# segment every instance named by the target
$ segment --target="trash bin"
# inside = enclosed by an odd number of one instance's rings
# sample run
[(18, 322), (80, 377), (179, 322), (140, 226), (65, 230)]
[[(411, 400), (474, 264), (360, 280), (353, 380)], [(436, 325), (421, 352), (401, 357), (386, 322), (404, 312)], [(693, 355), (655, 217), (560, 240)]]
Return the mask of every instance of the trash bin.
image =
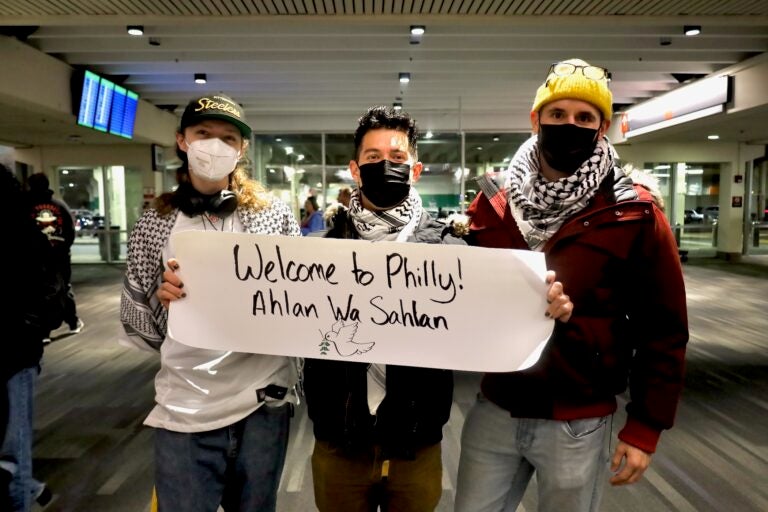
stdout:
[(99, 244), (99, 250), (102, 261), (111, 261), (118, 260), (120, 256), (120, 226), (112, 225), (108, 231), (102, 226), (97, 227), (97, 233)]
[(759, 247), (760, 243), (760, 225), (758, 222), (754, 221), (752, 222), (753, 236), (753, 247)]
[(674, 235), (678, 249), (681, 245), (681, 243), (682, 233), (683, 227), (678, 223), (674, 225)]

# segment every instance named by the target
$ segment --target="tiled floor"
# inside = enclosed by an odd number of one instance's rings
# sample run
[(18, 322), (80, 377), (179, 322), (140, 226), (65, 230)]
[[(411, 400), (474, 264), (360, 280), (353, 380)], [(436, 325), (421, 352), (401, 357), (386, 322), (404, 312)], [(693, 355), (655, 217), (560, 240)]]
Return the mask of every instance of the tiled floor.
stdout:
[[(645, 479), (637, 485), (607, 491), (602, 510), (637, 512), (691, 511), (755, 512), (768, 510), (768, 292), (768, 266), (748, 262), (736, 265), (714, 260), (690, 260), (685, 266), (692, 338), (689, 346), (687, 384), (676, 427), (664, 435)], [(154, 356), (118, 346), (115, 340), (118, 327), (118, 308), (122, 266), (76, 265), (73, 273), (80, 314), (87, 324), (82, 334), (57, 340), (47, 347), (37, 393), (35, 460), (36, 475), (49, 483), (57, 497), (47, 511), (145, 512), (148, 508), (152, 483), (152, 431), (142, 426), (142, 420), (153, 404), (153, 377), (158, 365)], [(309, 460), (312, 444), (311, 426), (301, 406), (292, 427), (292, 437), (279, 497), (280, 512), (314, 511)], [(452, 511), (461, 424), (477, 388), (478, 375), (459, 373), (451, 422), (445, 428), (443, 497), (438, 511)], [(527, 495), (519, 511), (535, 511), (535, 486)], [(622, 420), (620, 412), (614, 420), (614, 431), (620, 427)]]

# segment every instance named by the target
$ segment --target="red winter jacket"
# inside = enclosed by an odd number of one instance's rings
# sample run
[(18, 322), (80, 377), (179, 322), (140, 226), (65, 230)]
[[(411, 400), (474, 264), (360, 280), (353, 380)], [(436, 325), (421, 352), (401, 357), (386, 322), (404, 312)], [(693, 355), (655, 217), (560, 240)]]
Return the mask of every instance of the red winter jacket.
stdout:
[[(677, 246), (666, 217), (654, 203), (648, 190), (632, 183), (618, 168), (615, 175), (609, 175), (587, 207), (564, 223), (544, 247), (548, 269), (554, 270), (574, 305), (572, 317), (568, 323), (557, 322), (553, 335), (537, 364), (522, 372), (485, 374), (481, 390), (487, 398), (515, 416), (567, 420), (612, 414), (617, 408), (616, 395), (623, 392), (629, 383), (631, 400), (627, 406), (628, 420), (619, 434), (620, 439), (649, 453), (654, 452), (661, 431), (672, 426), (683, 383), (684, 359), (688, 335), (685, 291)], [(483, 194), (478, 194), (467, 212), (471, 218), (470, 242), (478, 246), (528, 249), (507, 206), (503, 221)]]

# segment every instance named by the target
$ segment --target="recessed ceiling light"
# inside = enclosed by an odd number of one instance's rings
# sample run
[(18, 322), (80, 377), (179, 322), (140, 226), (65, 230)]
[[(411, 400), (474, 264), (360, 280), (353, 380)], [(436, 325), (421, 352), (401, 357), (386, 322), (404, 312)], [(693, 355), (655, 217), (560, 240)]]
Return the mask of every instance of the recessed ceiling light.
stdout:
[(398, 102), (394, 102), (392, 106), (392, 107), (395, 111), (399, 111), (402, 110), (402, 103)]
[(492, 140), (495, 142), (498, 142), (500, 140), (499, 136), (493, 136)]
[(702, 30), (701, 26), (697, 25), (685, 25), (684, 28), (684, 34), (687, 36), (694, 36), (699, 35), (702, 31)]
[(129, 35), (134, 36), (140, 36), (144, 34), (144, 27), (141, 25), (130, 25), (128, 26), (127, 27), (127, 31)]
[(196, 73), (194, 76), (194, 82), (197, 84), (206, 84), (207, 82), (207, 75), (204, 73)]
[(406, 72), (403, 72), (399, 73), (399, 82), (402, 84), (406, 84), (410, 82), (411, 78), (411, 77), (410, 73)]
[(425, 31), (425, 27), (422, 25), (411, 25), (410, 30), (410, 39), (409, 41), (411, 45), (416, 45), (420, 44), (422, 40), (422, 36), (424, 35)]
[(424, 136), (425, 139), (430, 139), (434, 136), (432, 131), (427, 131)]
[(719, 135), (713, 134), (712, 135), (708, 135), (708, 137), (706, 137), (710, 140), (718, 140), (720, 138)]

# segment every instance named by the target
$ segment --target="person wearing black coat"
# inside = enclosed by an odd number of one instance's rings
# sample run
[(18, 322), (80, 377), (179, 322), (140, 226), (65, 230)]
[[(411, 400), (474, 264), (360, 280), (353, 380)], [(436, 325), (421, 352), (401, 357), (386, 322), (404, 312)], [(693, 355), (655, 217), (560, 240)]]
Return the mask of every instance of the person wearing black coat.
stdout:
[[(44, 173), (35, 173), (30, 176), (28, 181), (31, 217), (35, 220), (40, 231), (46, 235), (51, 246), (58, 273), (65, 284), (60, 299), (65, 307), (63, 320), (67, 325), (69, 330), (67, 334), (78, 334), (82, 329), (85, 323), (77, 316), (75, 295), (71, 283), (71, 250), (75, 237), (74, 219), (67, 205), (62, 201), (53, 197), (48, 178)], [(60, 326), (55, 325), (52, 330)]]
[(61, 324), (63, 317), (63, 309), (57, 297), (62, 286), (55, 269), (51, 246), (29, 215), (29, 205), (26, 201), (19, 182), (7, 167), (0, 165), (0, 208), (6, 227), (6, 239), (12, 241), (12, 247), (0, 252), (0, 270), (3, 274), (0, 280), (12, 296), (0, 310), (0, 320), (4, 328), (0, 374), (4, 392), (0, 392), (0, 431), (2, 442), (0, 453), (0, 510), (29, 510), (36, 484), (32, 476), (32, 411), (34, 396), (34, 385), (43, 353), (43, 340), (54, 325)]
[[(434, 369), (314, 359), (306, 359), (304, 367), (304, 386), (308, 410), (316, 440), (312, 460), (315, 501), (320, 512), (355, 512), (367, 510), (429, 511), (436, 508), (442, 493), (441, 439), (443, 426), (449, 419), (453, 395), (453, 376), (451, 370)], [(383, 107), (372, 107), (360, 120), (355, 136), (355, 159), (350, 162), (350, 169), (358, 187), (352, 194), (348, 209), (339, 204), (326, 237), (357, 239), (364, 241), (391, 240), (428, 243), (465, 243), (460, 239), (452, 236), (444, 225), (432, 219), (422, 206), (420, 197), (411, 184), (419, 178), (423, 164), (417, 161), (415, 123), (408, 115)]]

